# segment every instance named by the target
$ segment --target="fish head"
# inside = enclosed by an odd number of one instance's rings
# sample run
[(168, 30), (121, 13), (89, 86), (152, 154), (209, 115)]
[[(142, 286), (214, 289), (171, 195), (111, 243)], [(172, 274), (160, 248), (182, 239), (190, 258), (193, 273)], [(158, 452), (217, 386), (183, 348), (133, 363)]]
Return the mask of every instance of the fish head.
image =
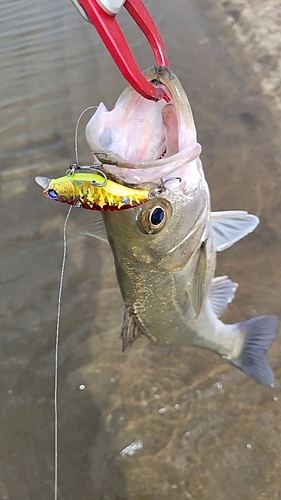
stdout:
[(199, 248), (205, 233), (208, 216), (208, 194), (200, 185), (206, 181), (195, 176), (194, 183), (190, 185), (190, 191), (187, 197), (167, 189), (156, 191), (156, 195), (148, 201), (137, 207), (116, 213), (104, 214), (104, 220), (106, 227), (109, 241), (116, 259), (124, 260), (136, 266), (149, 264), (154, 268), (169, 270), (184, 267), (196, 249)]
[[(197, 141), (196, 130), (190, 105), (184, 90), (176, 76), (168, 68), (154, 68), (144, 71), (145, 77), (155, 85), (163, 85), (170, 98), (169, 104), (162, 100), (156, 102), (145, 99), (129, 87), (121, 94), (113, 110), (109, 112), (102, 103), (86, 127), (86, 139), (92, 151), (103, 166), (105, 172), (122, 184), (140, 187), (146, 183), (152, 183), (159, 188), (155, 197), (139, 207), (104, 218), (109, 239), (115, 256), (130, 254), (137, 262), (148, 261), (159, 267), (160, 261), (172, 266), (182, 266), (199, 245), (206, 227), (210, 209), (209, 192), (200, 160), (201, 147)], [(165, 190), (160, 189), (164, 184)]]

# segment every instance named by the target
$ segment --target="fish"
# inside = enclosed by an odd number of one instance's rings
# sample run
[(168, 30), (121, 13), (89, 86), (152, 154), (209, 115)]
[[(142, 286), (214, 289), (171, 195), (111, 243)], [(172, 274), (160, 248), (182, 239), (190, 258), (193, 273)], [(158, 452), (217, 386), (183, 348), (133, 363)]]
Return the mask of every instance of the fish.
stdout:
[(53, 200), (90, 210), (107, 211), (121, 210), (130, 208), (140, 205), (149, 199), (149, 191), (133, 189), (117, 183), (100, 174), (99, 173), (71, 173), (62, 177), (54, 179), (50, 179), (42, 176), (38, 176), (34, 179), (40, 186), (44, 188), (43, 195)]
[(209, 190), (200, 158), (201, 146), (197, 141), (196, 130), (190, 105), (184, 90), (175, 74), (165, 67), (153, 67), (144, 72), (145, 77), (154, 84), (163, 86), (170, 97), (170, 103), (148, 101), (129, 87), (121, 94), (113, 110), (108, 111), (102, 102), (86, 127), (86, 139), (96, 159), (101, 162), (104, 172), (120, 184), (140, 188), (151, 182), (153, 197), (140, 205), (123, 211), (103, 212), (98, 219), (87, 223), (81, 232), (108, 242), (113, 254), (117, 278), (125, 306), (121, 336), (123, 350), (141, 336), (145, 336), (153, 342), (168, 345), (188, 345), (210, 350), (257, 382), (266, 386), (274, 387), (274, 375), (266, 356), (267, 351), (278, 333), (279, 321), (275, 315), (265, 315), (232, 324), (223, 323), (219, 317), (233, 299), (238, 285), (225, 276), (215, 277), (217, 252), (225, 250), (255, 229), (259, 222), (259, 218), (240, 209), (212, 213)]
[(210, 194), (200, 158), (201, 146), (197, 141), (196, 130), (190, 105), (184, 90), (176, 76), (167, 67), (154, 68), (144, 71), (145, 77), (156, 85), (164, 86), (170, 98), (169, 103), (148, 101), (129, 87), (121, 95), (112, 111), (108, 111), (102, 102), (86, 127), (86, 139), (100, 168), (100, 173), (70, 173), (58, 179), (37, 176), (35, 180), (44, 189), (43, 194), (52, 199), (95, 211), (96, 218), (83, 225), (81, 232), (109, 243), (114, 257), (116, 273), (125, 307), (121, 334), (123, 351), (139, 337), (145, 336), (153, 342), (168, 345), (190, 345), (212, 351), (259, 383), (274, 388), (274, 375), (265, 355), (279, 331), (279, 319), (273, 315), (264, 315), (233, 324), (224, 324), (219, 317), (233, 300), (238, 285), (226, 276), (215, 277), (217, 252), (225, 250), (254, 230), (259, 222), (259, 218), (242, 210), (211, 212)]

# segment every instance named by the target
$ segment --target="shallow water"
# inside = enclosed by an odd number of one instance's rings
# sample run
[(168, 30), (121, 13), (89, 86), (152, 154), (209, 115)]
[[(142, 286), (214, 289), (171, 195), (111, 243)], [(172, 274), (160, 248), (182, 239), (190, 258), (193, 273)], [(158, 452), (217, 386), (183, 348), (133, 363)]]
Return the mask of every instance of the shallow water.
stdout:
[[(277, 339), (268, 356), (276, 376), (276, 388), (272, 390), (258, 385), (211, 353), (189, 348), (168, 348), (150, 345), (146, 339), (139, 340), (122, 355), (120, 337), (123, 308), (109, 248), (104, 244), (80, 235), (78, 227), (90, 216), (82, 210), (73, 210), (68, 226), (68, 248), (61, 321), (59, 371), (59, 500), (101, 500), (246, 499), (281, 499), (281, 437), (281, 339)], [(53, 497), (53, 385), (55, 332), (58, 286), (62, 254), (62, 230), (67, 208), (43, 198), (34, 180), (35, 175), (61, 176), (74, 160), (73, 136), (77, 117), (85, 107), (103, 101), (110, 109), (126, 84), (92, 27), (84, 22), (70, 2), (2, 1), (0, 40), (1, 92), (0, 154), (1, 224), (0, 387), (1, 424), (0, 429), (0, 499), (44, 500)], [(258, 215), (262, 222), (253, 234), (218, 256), (218, 275), (226, 273), (240, 285), (233, 303), (224, 318), (228, 323), (245, 320), (255, 315), (280, 313), (280, 174), (277, 126), (261, 94), (258, 80), (250, 72), (238, 49), (234, 51), (227, 31), (209, 14), (207, 2), (174, 0), (172, 12), (168, 2), (161, 1), (161, 9), (151, 0), (146, 3), (165, 40), (172, 68), (187, 91), (195, 117), (206, 175), (211, 187), (213, 210), (244, 209)], [(154, 63), (148, 44), (123, 12), (119, 17), (142, 70)], [(92, 158), (83, 139), (83, 124), (80, 136), (80, 161), (87, 164)], [(123, 449), (140, 440), (133, 456)]]

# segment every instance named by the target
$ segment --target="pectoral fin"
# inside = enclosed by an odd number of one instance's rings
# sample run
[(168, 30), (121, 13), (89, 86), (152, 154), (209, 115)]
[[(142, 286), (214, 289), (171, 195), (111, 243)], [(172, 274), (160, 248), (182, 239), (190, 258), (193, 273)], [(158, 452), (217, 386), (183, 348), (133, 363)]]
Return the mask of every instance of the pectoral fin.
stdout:
[(236, 290), (239, 284), (233, 282), (226, 276), (221, 276), (213, 279), (210, 288), (209, 295), (211, 303), (212, 308), (215, 314), (219, 317), (225, 309), (229, 303), (231, 303), (235, 295)]
[(199, 315), (202, 305), (204, 299), (205, 291), (205, 282), (207, 263), (206, 246), (205, 242), (203, 242), (198, 252), (198, 257), (195, 271), (194, 276), (188, 289), (189, 297), (195, 312), (197, 316)]
[(89, 220), (84, 223), (79, 229), (80, 229), (80, 233), (86, 235), (94, 237), (104, 242), (109, 243), (104, 223), (102, 217), (102, 215), (98, 212), (92, 215), (94, 215), (93, 220)]
[(138, 321), (133, 311), (131, 306), (125, 306), (124, 316), (122, 328), (121, 332), (122, 344), (122, 351), (124, 352), (128, 345), (131, 345), (136, 339), (140, 337), (144, 334)]
[(245, 211), (225, 211), (221, 212), (211, 212), (211, 221), (214, 234), (215, 250), (220, 251), (225, 250), (254, 230), (257, 226), (259, 222), (259, 218), (257, 216), (249, 214)]

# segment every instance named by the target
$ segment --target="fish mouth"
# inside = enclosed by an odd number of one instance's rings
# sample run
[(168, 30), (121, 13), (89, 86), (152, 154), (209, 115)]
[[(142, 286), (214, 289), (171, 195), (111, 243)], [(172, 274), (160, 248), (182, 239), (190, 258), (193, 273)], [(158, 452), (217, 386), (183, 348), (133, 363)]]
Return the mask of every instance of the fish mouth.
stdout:
[(164, 86), (171, 99), (168, 104), (163, 100), (156, 102), (145, 99), (130, 87), (126, 88), (117, 101), (113, 110), (108, 111), (104, 104), (100, 104), (97, 110), (86, 126), (86, 139), (95, 156), (103, 165), (105, 172), (112, 175), (122, 183), (131, 184), (139, 184), (145, 182), (156, 182), (174, 172), (180, 171), (186, 165), (199, 157), (201, 151), (201, 147), (196, 138), (196, 131), (189, 102), (184, 90), (176, 76), (167, 68), (163, 67), (159, 68), (154, 67), (143, 72), (146, 79), (156, 85)]

